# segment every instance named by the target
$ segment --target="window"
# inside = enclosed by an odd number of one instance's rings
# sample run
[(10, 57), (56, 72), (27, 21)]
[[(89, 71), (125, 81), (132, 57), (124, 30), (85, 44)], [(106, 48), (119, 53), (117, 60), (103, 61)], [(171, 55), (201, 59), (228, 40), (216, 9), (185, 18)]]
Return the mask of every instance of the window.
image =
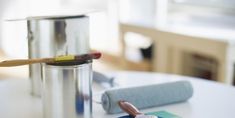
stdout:
[(176, 4), (181, 4), (188, 5), (199, 6), (204, 7), (215, 8), (227, 10), (231, 10), (235, 8), (234, 5), (235, 7), (235, 1), (233, 0), (168, 0), (171, 2), (169, 3)]
[(234, 29), (235, 25), (235, 1), (233, 0), (182, 0), (169, 0), (168, 9), (168, 24), (173, 25), (189, 25), (195, 27), (206, 27), (210, 28), (227, 29)]

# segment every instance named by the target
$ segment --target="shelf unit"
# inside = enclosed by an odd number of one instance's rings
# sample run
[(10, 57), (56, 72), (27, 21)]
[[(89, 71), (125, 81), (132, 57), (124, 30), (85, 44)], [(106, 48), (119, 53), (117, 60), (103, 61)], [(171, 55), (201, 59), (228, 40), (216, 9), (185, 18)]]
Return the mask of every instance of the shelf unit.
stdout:
[[(235, 37), (227, 37), (221, 38), (224, 36), (218, 34), (212, 36), (200, 35), (200, 33), (192, 32), (195, 34), (188, 34), (193, 31), (189, 31), (181, 32), (184, 30), (168, 29), (159, 29), (140, 26), (133, 25), (129, 24), (120, 23), (119, 27), (120, 31), (120, 36), (122, 47), (122, 56), (125, 57), (125, 41), (124, 43), (126, 33), (131, 32), (137, 33), (143, 35), (152, 39), (154, 44), (153, 54), (153, 58), (151, 61), (147, 62), (152, 70), (156, 72), (166, 73), (170, 73), (182, 75), (188, 74), (189, 75), (195, 76), (196, 71), (199, 67), (196, 65), (192, 65), (187, 68), (186, 69), (191, 68), (195, 68), (194, 74), (185, 72), (185, 64), (184, 66), (185, 60), (185, 53), (192, 55), (199, 55), (205, 57), (206, 60), (214, 60), (212, 65), (205, 64), (211, 66), (209, 70), (211, 71), (213, 80), (229, 84), (233, 84), (234, 80), (234, 75), (235, 53), (234, 54), (235, 46), (235, 40), (232, 39)], [(132, 67), (130, 63), (129, 65), (124, 57), (123, 61), (126, 68)], [(205, 63), (201, 61), (197, 63)], [(200, 30), (199, 32), (204, 32)], [(218, 39), (217, 35), (220, 37)]]

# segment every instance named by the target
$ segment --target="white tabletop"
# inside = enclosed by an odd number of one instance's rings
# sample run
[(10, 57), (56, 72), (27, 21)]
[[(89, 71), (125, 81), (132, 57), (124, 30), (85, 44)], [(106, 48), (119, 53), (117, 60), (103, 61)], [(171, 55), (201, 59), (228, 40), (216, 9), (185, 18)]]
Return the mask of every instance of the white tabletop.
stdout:
[[(235, 118), (235, 88), (231, 86), (224, 85), (219, 83), (208, 81), (196, 78), (186, 77), (174, 75), (162, 74), (153, 73), (135, 72), (115, 72), (108, 74), (115, 76), (115, 82), (119, 83), (121, 87), (122, 86), (128, 86), (133, 85), (133, 81), (136, 82), (135, 85), (139, 85), (153, 83), (159, 83), (172, 81), (183, 80), (187, 80), (191, 81), (194, 88), (194, 92), (193, 97), (186, 102), (174, 104), (158, 107), (142, 110), (144, 112), (156, 111), (165, 110), (180, 116), (184, 118)], [(30, 85), (28, 79), (8, 79), (0, 81), (0, 118), (42, 118), (42, 108), (41, 99), (36, 97), (32, 97), (29, 93), (30, 93)], [(93, 112), (94, 118), (114, 118), (118, 116), (124, 115), (124, 113), (120, 114), (111, 115), (107, 115), (100, 105), (94, 102), (93, 107)], [(94, 84), (94, 92), (95, 96), (103, 90), (99, 85)]]

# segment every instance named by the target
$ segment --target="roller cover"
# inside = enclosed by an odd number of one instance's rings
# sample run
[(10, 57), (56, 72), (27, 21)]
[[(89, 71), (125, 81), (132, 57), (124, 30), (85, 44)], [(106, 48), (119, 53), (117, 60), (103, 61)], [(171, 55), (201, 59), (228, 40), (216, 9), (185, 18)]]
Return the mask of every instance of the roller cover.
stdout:
[(120, 100), (124, 100), (129, 102), (133, 104), (138, 108), (140, 109), (154, 107), (173, 103), (182, 102), (188, 100), (193, 94), (193, 89), (191, 83), (187, 81), (178, 81), (174, 82), (171, 82), (167, 83), (150, 85), (127, 88), (123, 88), (107, 90), (102, 94), (102, 105), (105, 111), (110, 114), (122, 112), (117, 103)]

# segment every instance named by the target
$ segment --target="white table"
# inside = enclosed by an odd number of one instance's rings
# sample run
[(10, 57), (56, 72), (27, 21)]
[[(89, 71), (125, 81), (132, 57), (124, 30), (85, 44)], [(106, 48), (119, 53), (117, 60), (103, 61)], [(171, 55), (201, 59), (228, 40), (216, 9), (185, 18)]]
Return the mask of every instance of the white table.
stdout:
[[(120, 86), (126, 86), (133, 85), (133, 80), (135, 81), (137, 86), (139, 84), (158, 83), (181, 80), (188, 80), (192, 82), (194, 89), (194, 94), (192, 98), (186, 102), (169, 105), (158, 107), (142, 110), (144, 112), (154, 111), (165, 110), (183, 117), (184, 118), (235, 118), (235, 88), (231, 86), (224, 85), (219, 83), (203, 80), (196, 78), (186, 77), (174, 75), (162, 74), (153, 73), (135, 72), (116, 72), (108, 74), (110, 75), (114, 74), (116, 79), (115, 81), (122, 84)], [(29, 94), (30, 90), (29, 81), (28, 79), (8, 79), (0, 81), (0, 118), (42, 118), (42, 107), (40, 98), (33, 97)], [(93, 110), (94, 118), (114, 118), (118, 116), (125, 115), (123, 114), (107, 115), (99, 104), (93, 103)], [(98, 85), (94, 83), (94, 95), (104, 90)]]

